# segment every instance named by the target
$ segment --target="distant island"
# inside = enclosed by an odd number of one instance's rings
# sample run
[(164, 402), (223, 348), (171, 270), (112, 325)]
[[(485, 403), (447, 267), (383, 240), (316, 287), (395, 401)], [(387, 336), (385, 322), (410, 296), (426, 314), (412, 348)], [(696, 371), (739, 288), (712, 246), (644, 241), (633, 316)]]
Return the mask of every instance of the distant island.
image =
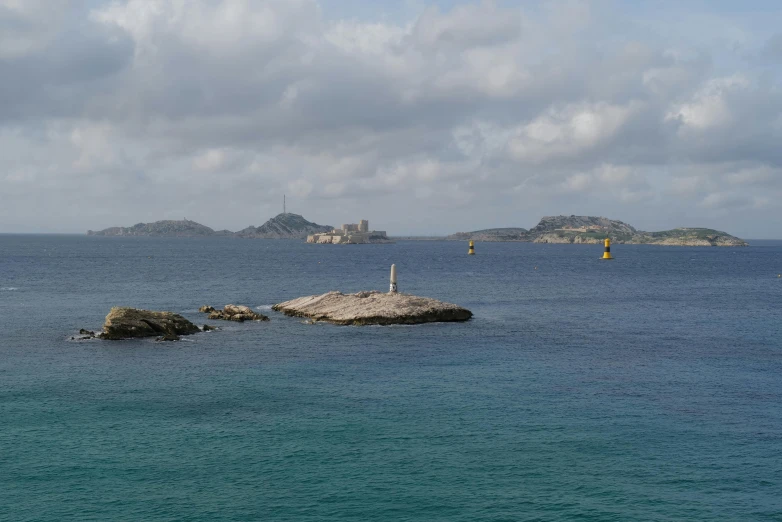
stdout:
[(340, 229), (333, 229), (327, 232), (323, 233), (308, 235), (307, 240), (308, 243), (326, 244), (362, 244), (393, 243), (389, 239), (385, 231), (381, 231), (369, 230), (369, 224), (368, 220), (360, 220), (359, 224), (343, 224)]
[(250, 226), (233, 234), (234, 236), (244, 238), (281, 239), (304, 239), (309, 235), (314, 233), (325, 232), (333, 227), (326, 225), (321, 225), (308, 221), (300, 215), (291, 213), (283, 213), (269, 220), (261, 226), (257, 227)]
[(305, 239), (309, 234), (332, 231), (331, 226), (317, 224), (304, 219), (301, 215), (290, 213), (281, 213), (258, 227), (251, 226), (237, 232), (233, 232), (226, 230), (215, 231), (209, 227), (187, 219), (181, 220), (167, 220), (150, 223), (140, 223), (130, 227), (113, 227), (98, 231), (89, 230), (86, 234), (94, 236), (139, 236), (162, 237), (229, 237), (275, 239)]
[(394, 239), (482, 241), (487, 242), (523, 242), (577, 244), (599, 244), (608, 236), (615, 244), (646, 244), (680, 246), (748, 246), (746, 241), (721, 231), (705, 228), (678, 228), (671, 230), (656, 232), (641, 231), (624, 222), (603, 217), (583, 216), (544, 216), (537, 225), (531, 229), (519, 228), (496, 228), (458, 233), (445, 237), (401, 237), (389, 238), (385, 231), (370, 231), (368, 221), (363, 220), (358, 224), (347, 224), (338, 229), (308, 221), (300, 215), (291, 213), (281, 213), (258, 227), (251, 226), (236, 232), (225, 230), (216, 231), (206, 226), (190, 220), (167, 220), (150, 223), (140, 223), (130, 227), (114, 227), (99, 231), (87, 231), (88, 235), (99, 236), (203, 237), (222, 237), (306, 240), (311, 243), (353, 244), (376, 243), (390, 243)]
[(583, 216), (561, 216), (545, 216), (533, 229), (515, 228), (498, 228), (458, 233), (448, 236), (447, 240), (502, 241), (514, 241), (544, 243), (585, 244), (598, 244), (608, 237), (615, 243), (624, 244), (647, 244), (677, 246), (749, 246), (746, 241), (721, 231), (704, 228), (677, 228), (672, 230), (656, 232), (647, 232), (638, 230), (626, 223), (601, 217)]

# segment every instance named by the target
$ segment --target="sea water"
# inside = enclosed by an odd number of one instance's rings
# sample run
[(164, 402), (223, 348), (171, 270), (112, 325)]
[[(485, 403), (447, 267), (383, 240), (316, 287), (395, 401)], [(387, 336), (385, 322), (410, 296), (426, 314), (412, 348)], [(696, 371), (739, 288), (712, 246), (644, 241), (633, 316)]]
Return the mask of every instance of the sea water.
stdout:
[[(468, 256), (466, 242), (404, 241), (389, 245), (341, 246), (270, 240), (120, 238), (0, 235), (0, 520), (206, 520), (503, 521), (528, 520), (782, 520), (782, 277), (782, 242), (760, 242), (738, 249), (614, 245), (615, 261), (600, 261), (603, 246), (478, 243), (476, 256)], [(468, 323), (386, 327), (312, 326), (270, 311), (272, 303), (328, 291), (387, 290), (390, 264), (397, 264), (400, 291), (457, 303), (475, 312)], [(80, 328), (99, 329), (110, 308), (117, 305), (178, 312), (194, 322), (218, 325), (222, 329), (185, 338), (181, 342), (72, 340)], [(199, 305), (245, 304), (271, 316), (271, 323), (211, 323), (198, 310)]]

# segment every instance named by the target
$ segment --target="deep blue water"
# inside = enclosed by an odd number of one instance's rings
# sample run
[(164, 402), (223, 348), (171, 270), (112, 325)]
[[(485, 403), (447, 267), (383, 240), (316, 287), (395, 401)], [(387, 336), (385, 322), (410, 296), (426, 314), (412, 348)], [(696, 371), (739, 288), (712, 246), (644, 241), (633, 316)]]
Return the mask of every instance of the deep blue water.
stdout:
[[(466, 243), (405, 241), (393, 245), (335, 246), (268, 240), (112, 238), (0, 235), (0, 520), (314, 520), (395, 521), (634, 520), (782, 520), (782, 277), (782, 242), (761, 242), (743, 249), (614, 246), (615, 262), (599, 262), (602, 246), (477, 243), (477, 256), (468, 257)], [(333, 290), (387, 289), (390, 263), (398, 265), (400, 290), (458, 303), (475, 312), (470, 323), (395, 327), (310, 326), (270, 311), (271, 323), (220, 323), (221, 331), (192, 336), (179, 343), (70, 341), (80, 327), (98, 329), (111, 305), (176, 311), (202, 325), (199, 305), (236, 303), (265, 308), (282, 300)]]

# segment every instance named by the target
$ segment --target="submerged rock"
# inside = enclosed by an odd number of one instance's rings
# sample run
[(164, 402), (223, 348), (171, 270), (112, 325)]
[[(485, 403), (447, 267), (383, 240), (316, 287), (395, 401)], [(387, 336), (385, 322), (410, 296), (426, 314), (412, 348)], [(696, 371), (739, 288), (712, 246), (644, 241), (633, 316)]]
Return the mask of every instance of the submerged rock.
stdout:
[(254, 311), (250, 308), (246, 306), (229, 304), (224, 307), (223, 310), (216, 310), (210, 306), (205, 306), (201, 308), (202, 312), (211, 314), (207, 317), (212, 320), (225, 320), (238, 322), (251, 321), (269, 321), (268, 317)]
[(168, 340), (172, 340), (180, 335), (189, 335), (201, 331), (198, 327), (180, 315), (170, 312), (161, 312), (122, 307), (113, 307), (107, 316), (103, 328), (103, 333), (98, 336), (106, 340), (117, 340), (131, 338), (154, 337), (162, 336)]
[(434, 299), (399, 293), (382, 293), (377, 291), (361, 292), (354, 294), (345, 294), (334, 291), (325, 294), (303, 297), (272, 306), (273, 310), (281, 312), (289, 316), (306, 317), (316, 321), (325, 321), (341, 325), (373, 325), (416, 324), (432, 322), (455, 322), (468, 321), (472, 316), (472, 312), (454, 304), (442, 302)]

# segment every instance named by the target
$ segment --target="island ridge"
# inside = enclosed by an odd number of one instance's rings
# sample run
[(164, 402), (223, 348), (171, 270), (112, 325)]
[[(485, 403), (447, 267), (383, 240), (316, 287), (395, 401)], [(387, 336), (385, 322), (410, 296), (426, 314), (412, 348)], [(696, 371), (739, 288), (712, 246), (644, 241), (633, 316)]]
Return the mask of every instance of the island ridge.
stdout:
[[(603, 217), (559, 215), (543, 217), (537, 225), (530, 229), (517, 227), (484, 229), (470, 232), (459, 232), (445, 237), (409, 238), (423, 240), (457, 240), (462, 241), (560, 243), (567, 244), (598, 244), (608, 237), (616, 244), (648, 244), (670, 246), (748, 246), (746, 241), (722, 231), (707, 228), (683, 227), (665, 231), (651, 232), (642, 231), (624, 222)], [(105, 236), (205, 237), (225, 237), (279, 239), (305, 239), (311, 243), (359, 244), (392, 242), (385, 231), (371, 231), (367, 220), (363, 220), (358, 224), (345, 224), (339, 229), (311, 222), (297, 214), (281, 213), (258, 227), (251, 226), (237, 232), (225, 230), (216, 231), (206, 226), (187, 219), (179, 221), (168, 220), (151, 223), (140, 223), (130, 227), (113, 227), (98, 231), (87, 231), (88, 235)]]

